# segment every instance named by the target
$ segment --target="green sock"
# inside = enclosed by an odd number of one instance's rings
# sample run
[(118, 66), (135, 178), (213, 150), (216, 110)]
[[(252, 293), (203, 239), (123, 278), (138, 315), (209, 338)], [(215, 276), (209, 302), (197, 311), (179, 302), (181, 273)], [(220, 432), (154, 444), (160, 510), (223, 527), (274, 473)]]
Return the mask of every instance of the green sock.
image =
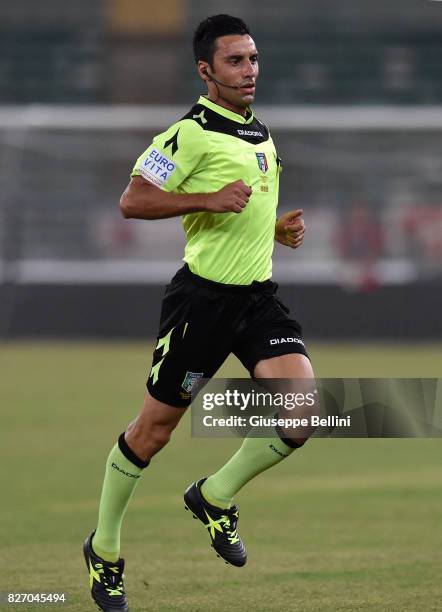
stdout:
[(130, 499), (143, 469), (136, 466), (123, 455), (117, 443), (108, 456), (99, 509), (98, 525), (93, 538), (93, 549), (97, 555), (109, 562), (115, 562), (119, 559), (120, 547), (120, 534), (123, 517)]
[(277, 464), (290, 455), (296, 449), (286, 445), (279, 436), (274, 438), (257, 438), (249, 437), (245, 438), (242, 445), (232, 458), (218, 471), (204, 482), (201, 488), (201, 492), (206, 500), (213, 505), (223, 508), (230, 508), (234, 496), (246, 483), (265, 470)]

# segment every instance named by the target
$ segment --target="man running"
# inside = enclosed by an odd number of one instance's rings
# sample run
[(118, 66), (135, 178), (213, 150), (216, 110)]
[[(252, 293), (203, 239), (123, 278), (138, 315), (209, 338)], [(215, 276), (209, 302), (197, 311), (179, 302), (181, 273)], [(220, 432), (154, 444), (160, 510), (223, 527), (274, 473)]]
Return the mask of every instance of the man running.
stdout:
[[(130, 183), (121, 197), (121, 211), (125, 218), (152, 220), (181, 216), (186, 234), (185, 263), (166, 288), (162, 306), (160, 325), (143, 408), (121, 436), (108, 457), (99, 510), (98, 526), (85, 541), (84, 552), (89, 572), (92, 597), (102, 610), (128, 610), (123, 581), (124, 560), (120, 558), (120, 529), (125, 511), (137, 483), (152, 457), (166, 445), (190, 402), (192, 390), (201, 378), (211, 378), (231, 353), (235, 354), (255, 379), (313, 379), (313, 372), (302, 338), (301, 328), (275, 294), (277, 286), (271, 279), (274, 240), (293, 248), (300, 247), (304, 237), (303, 210), (290, 211), (277, 219), (278, 187), (281, 164), (267, 126), (255, 117), (251, 109), (259, 71), (257, 48), (243, 20), (226, 15), (216, 15), (201, 22), (194, 35), (193, 46), (198, 73), (209, 89), (182, 119), (158, 136), (136, 162)], [(185, 493), (185, 504), (209, 531), (211, 544), (220, 557), (232, 565), (243, 566), (246, 562), (245, 547), (237, 531), (238, 507), (232, 502), (238, 491), (256, 475), (282, 461), (305, 442), (306, 437), (286, 437), (284, 430), (276, 428), (272, 438), (247, 437), (238, 451), (218, 471), (191, 484)]]

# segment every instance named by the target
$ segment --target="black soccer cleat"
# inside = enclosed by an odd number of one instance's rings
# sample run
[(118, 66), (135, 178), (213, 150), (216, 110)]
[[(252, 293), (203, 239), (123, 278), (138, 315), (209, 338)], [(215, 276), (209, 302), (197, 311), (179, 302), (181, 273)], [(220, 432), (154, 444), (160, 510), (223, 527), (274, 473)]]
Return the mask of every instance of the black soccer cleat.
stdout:
[(129, 612), (129, 609), (125, 592), (123, 580), (124, 560), (120, 558), (116, 563), (108, 562), (104, 560), (94, 553), (91, 543), (95, 530), (88, 537), (84, 543), (83, 548), (84, 555), (90, 578), (90, 582), (91, 596), (101, 611), (108, 612)]
[(221, 557), (228, 563), (238, 567), (244, 566), (247, 560), (247, 556), (244, 544), (241, 539), (236, 530), (238, 519), (238, 507), (235, 505), (228, 509), (223, 509), (212, 505), (205, 500), (202, 495), (200, 489), (206, 478), (203, 478), (189, 486), (184, 495), (185, 508), (192, 511), (194, 518), (198, 518), (204, 525), (207, 529), (212, 541), (212, 546), (218, 554)]

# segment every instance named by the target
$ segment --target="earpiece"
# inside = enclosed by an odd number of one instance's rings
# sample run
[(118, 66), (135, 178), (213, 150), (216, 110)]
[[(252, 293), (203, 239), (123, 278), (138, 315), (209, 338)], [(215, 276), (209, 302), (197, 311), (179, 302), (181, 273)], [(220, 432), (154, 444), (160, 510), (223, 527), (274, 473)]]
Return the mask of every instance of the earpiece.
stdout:
[(205, 68), (201, 71), (203, 75), (205, 75), (209, 80), (209, 81), (213, 82), (222, 86), (225, 87), (232, 89), (241, 89), (237, 86), (234, 86), (228, 85), (219, 81), (213, 76), (208, 74), (207, 68)]

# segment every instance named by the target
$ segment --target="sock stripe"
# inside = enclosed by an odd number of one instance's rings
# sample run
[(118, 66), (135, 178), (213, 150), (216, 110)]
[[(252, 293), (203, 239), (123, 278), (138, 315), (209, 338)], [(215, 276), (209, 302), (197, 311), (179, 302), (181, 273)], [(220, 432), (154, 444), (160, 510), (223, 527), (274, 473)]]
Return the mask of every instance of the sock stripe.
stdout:
[(146, 468), (149, 464), (151, 460), (144, 461), (137, 456), (128, 445), (125, 439), (125, 431), (118, 437), (118, 445), (120, 450), (125, 457), (136, 466), (141, 469)]
[(275, 430), (278, 436), (284, 444), (290, 448), (294, 449), (301, 448), (304, 444), (300, 444), (289, 438), (285, 437), (283, 432), (280, 426), (276, 424), (275, 429)]

